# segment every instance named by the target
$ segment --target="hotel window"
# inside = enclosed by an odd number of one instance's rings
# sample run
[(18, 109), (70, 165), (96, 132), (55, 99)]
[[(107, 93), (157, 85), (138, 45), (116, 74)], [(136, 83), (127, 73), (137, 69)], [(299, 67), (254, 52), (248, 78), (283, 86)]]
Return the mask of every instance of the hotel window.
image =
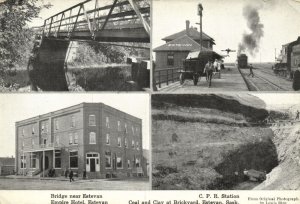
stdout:
[(75, 152), (70, 152), (70, 159), (69, 157), (70, 161), (70, 168), (78, 168), (78, 151), (73, 151)]
[(59, 123), (58, 119), (56, 119), (54, 120), (55, 130), (58, 130), (59, 128)]
[(30, 156), (31, 164), (30, 162), (31, 167), (29, 168), (36, 168), (36, 154), (31, 154)]
[(59, 145), (59, 136), (56, 136), (56, 140), (54, 141), (56, 141), (56, 145)]
[(45, 124), (46, 123), (42, 122), (41, 127), (41, 133), (44, 133), (45, 129)]
[(133, 136), (135, 134), (134, 127), (132, 125), (132, 130)]
[(48, 122), (46, 122), (45, 125), (45, 132), (48, 132)]
[(119, 169), (123, 168), (123, 166), (122, 157), (117, 156), (117, 168)]
[(96, 144), (96, 133), (94, 132), (90, 132), (89, 137), (89, 144)]
[(125, 144), (124, 144), (127, 149), (128, 146), (127, 137), (126, 139), (125, 137)]
[(75, 127), (75, 116), (73, 114), (71, 117), (71, 125), (70, 123), (71, 127)]
[(140, 159), (136, 158), (136, 163), (135, 161), (136, 164), (135, 165), (136, 167), (140, 167)]
[(35, 129), (33, 125), (32, 128), (32, 134), (35, 134)]
[(122, 138), (118, 137), (118, 146), (121, 147), (121, 139)]
[(22, 129), (22, 134), (23, 138), (25, 134), (25, 129), (23, 127)]
[(71, 133), (69, 133), (69, 144), (73, 144), (73, 134)]
[(26, 156), (21, 156), (21, 168), (24, 169), (26, 168)]
[(24, 141), (22, 141), (22, 148), (24, 148), (25, 144), (24, 145)]
[(132, 142), (132, 148), (135, 148), (135, 143), (133, 139)]
[(76, 133), (78, 132), (74, 133), (74, 144), (78, 144), (78, 133)]
[(121, 124), (119, 120), (118, 123), (118, 131), (121, 131)]
[(136, 127), (136, 132), (137, 136), (139, 133), (139, 129), (140, 128)]
[(138, 151), (139, 149), (139, 142), (136, 142), (136, 147)]
[(167, 65), (170, 66), (174, 66), (174, 54), (172, 53), (168, 53), (167, 56)]
[(109, 128), (110, 127), (109, 124), (109, 117), (106, 117), (106, 127)]
[(131, 168), (131, 164), (130, 160), (127, 160), (127, 168), (130, 169)]
[(89, 115), (89, 126), (96, 126), (96, 124), (95, 115)]
[(32, 139), (32, 146), (34, 146), (35, 142), (34, 143), (34, 139)]
[(61, 168), (61, 151), (59, 150), (55, 150), (55, 164), (54, 168)]
[(112, 166), (111, 156), (111, 152), (109, 151), (105, 151), (105, 168), (111, 168)]
[(124, 126), (125, 128), (125, 133), (129, 132), (128, 131), (127, 128), (127, 124), (125, 122)]
[(106, 134), (106, 144), (109, 145), (110, 145), (110, 135), (108, 134)]

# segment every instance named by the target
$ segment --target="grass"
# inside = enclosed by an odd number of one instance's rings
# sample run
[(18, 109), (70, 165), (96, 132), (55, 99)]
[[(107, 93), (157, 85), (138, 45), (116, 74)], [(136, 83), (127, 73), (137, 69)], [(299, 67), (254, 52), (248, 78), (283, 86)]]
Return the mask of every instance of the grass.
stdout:
[(4, 73), (3, 80), (4, 86), (7, 87), (14, 86), (12, 85), (16, 84), (20, 87), (24, 87), (29, 85), (30, 83), (29, 76), (27, 70), (12, 70)]
[(121, 91), (125, 89), (126, 91), (126, 82), (131, 80), (131, 67), (125, 66), (121, 67), (117, 67), (97, 68), (91, 68), (81, 69), (77, 68), (69, 69), (69, 73), (73, 76), (74, 76), (77, 84), (82, 87), (87, 91)]

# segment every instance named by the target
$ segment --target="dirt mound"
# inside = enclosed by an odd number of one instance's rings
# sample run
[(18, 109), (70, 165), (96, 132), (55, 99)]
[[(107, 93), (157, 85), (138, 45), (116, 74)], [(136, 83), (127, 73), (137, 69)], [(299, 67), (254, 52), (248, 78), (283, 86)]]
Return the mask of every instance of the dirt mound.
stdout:
[(163, 109), (171, 105), (183, 107), (216, 109), (225, 112), (229, 112), (237, 114), (241, 114), (245, 116), (248, 121), (262, 121), (268, 116), (268, 112), (265, 108), (266, 106), (264, 102), (258, 98), (252, 95), (246, 94), (241, 95), (237, 94), (233, 94), (229, 95), (229, 94), (224, 95), (220, 94), (217, 95), (213, 94), (203, 94), (199, 95), (185, 94), (181, 95), (169, 94), (158, 94), (152, 96), (152, 107), (158, 109)]

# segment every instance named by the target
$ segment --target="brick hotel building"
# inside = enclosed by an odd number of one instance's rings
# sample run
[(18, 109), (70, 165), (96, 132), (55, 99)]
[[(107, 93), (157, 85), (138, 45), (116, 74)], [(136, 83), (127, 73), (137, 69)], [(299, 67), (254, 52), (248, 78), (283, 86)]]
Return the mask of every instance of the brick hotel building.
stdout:
[(55, 169), (56, 176), (64, 175), (65, 169), (71, 169), (80, 176), (86, 170), (88, 178), (98, 178), (125, 177), (136, 176), (145, 172), (145, 164), (143, 160), (142, 139), (142, 120), (116, 109), (101, 103), (82, 103), (80, 104), (24, 120), (16, 122), (16, 173), (31, 176), (39, 175), (46, 176), (49, 169)]

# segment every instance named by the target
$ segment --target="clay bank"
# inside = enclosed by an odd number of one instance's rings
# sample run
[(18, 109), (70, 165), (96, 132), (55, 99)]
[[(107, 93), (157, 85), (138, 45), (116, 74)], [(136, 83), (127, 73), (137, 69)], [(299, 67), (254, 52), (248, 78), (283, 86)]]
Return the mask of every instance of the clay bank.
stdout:
[(289, 112), (270, 111), (266, 109), (266, 104), (260, 99), (249, 94), (225, 94), (177, 95), (170, 94), (166, 95), (152, 95), (152, 121), (153, 180), (152, 184), (154, 189), (251, 189), (255, 188), (264, 189), (300, 189), (300, 175), (299, 150), (300, 131), (299, 127), (300, 121), (291, 120), (292, 116)]

